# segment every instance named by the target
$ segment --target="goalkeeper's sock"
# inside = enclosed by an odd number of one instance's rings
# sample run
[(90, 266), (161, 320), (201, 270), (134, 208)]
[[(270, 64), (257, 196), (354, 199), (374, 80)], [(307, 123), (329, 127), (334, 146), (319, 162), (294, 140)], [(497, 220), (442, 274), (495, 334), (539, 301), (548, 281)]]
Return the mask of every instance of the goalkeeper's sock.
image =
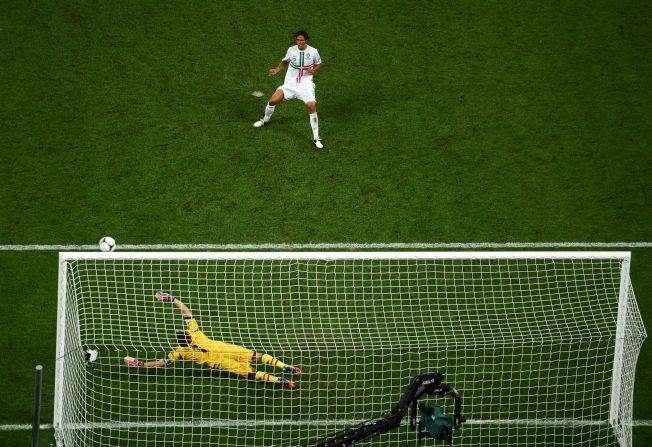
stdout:
[(262, 363), (273, 366), (283, 369), (286, 365), (278, 359), (267, 354), (263, 354), (260, 360)]
[(265, 114), (263, 120), (266, 124), (271, 118), (271, 117), (275, 110), (275, 106), (272, 106), (268, 103), (265, 109)]
[(319, 134), (318, 123), (318, 117), (316, 111), (315, 113), (309, 114), (310, 122), (313, 133), (313, 139), (316, 140), (320, 140)]
[(255, 374), (254, 379), (274, 383), (279, 381), (280, 379), (277, 377), (268, 373), (263, 372), (258, 370)]

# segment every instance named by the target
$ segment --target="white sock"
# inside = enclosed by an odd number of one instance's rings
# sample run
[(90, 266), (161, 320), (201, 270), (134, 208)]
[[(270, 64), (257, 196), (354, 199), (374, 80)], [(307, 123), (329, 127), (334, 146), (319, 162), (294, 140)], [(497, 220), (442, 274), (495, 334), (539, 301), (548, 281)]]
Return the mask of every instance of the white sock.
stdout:
[(275, 106), (270, 106), (268, 103), (265, 109), (265, 113), (264, 120), (265, 122), (269, 121), (271, 117), (274, 112), (275, 108)]
[(318, 125), (318, 117), (316, 111), (315, 113), (309, 114), (311, 127), (313, 132), (313, 139), (317, 140), (321, 138), (319, 138)]

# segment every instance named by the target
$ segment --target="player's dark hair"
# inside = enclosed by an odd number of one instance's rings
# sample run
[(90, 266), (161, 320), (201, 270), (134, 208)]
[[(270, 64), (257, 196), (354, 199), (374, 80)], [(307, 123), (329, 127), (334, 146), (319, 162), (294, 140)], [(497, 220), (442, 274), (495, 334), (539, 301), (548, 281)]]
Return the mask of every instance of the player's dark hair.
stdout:
[(303, 36), (307, 42), (309, 40), (309, 36), (307, 32), (304, 30), (300, 30), (296, 32), (295, 31), (294, 36), (295, 38), (299, 36)]
[(191, 340), (190, 336), (185, 332), (187, 331), (177, 330), (176, 333), (177, 342), (181, 347), (185, 347), (189, 345), (191, 341)]

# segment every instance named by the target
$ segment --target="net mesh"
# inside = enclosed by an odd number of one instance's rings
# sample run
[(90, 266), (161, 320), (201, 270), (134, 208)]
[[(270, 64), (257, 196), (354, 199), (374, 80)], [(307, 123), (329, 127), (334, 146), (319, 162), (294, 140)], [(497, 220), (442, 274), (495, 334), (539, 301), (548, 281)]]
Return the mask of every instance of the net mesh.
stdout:
[[(344, 260), (297, 259), (237, 260), (213, 259), (117, 259), (106, 257), (66, 261), (63, 351), (57, 434), (65, 446), (165, 445), (284, 446), (307, 445), (338, 430), (388, 411), (397, 402), (411, 378), (423, 372), (438, 371), (462, 394), (467, 422), (455, 436), (455, 445), (506, 445), (597, 446), (630, 445), (634, 370), (645, 332), (629, 282), (621, 368), (617, 371), (619, 400), (616, 423), (610, 410), (620, 294), (622, 259), (348, 259)], [(129, 368), (121, 362), (126, 354), (145, 360), (161, 359), (176, 346), (175, 329), (184, 329), (184, 321), (177, 307), (152, 297), (160, 289), (180, 298), (189, 307), (207, 337), (269, 354), (303, 369), (295, 391), (270, 383), (248, 381), (218, 369), (182, 361), (161, 369)], [(375, 439), (372, 444), (393, 446), (415, 441), (416, 435), (405, 426)], [(91, 367), (84, 364), (83, 353), (86, 348), (99, 349), (99, 358)], [(286, 378), (290, 376), (268, 365), (253, 364), (259, 369)], [(452, 412), (452, 402), (440, 401), (448, 413)]]

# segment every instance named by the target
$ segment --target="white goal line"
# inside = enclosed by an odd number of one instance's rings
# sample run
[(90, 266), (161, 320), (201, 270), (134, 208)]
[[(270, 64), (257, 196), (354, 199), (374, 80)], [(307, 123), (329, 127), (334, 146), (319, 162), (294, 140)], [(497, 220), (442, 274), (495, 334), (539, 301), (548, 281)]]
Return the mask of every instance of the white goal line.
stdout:
[[(299, 244), (283, 243), (275, 244), (271, 243), (265, 244), (118, 244), (118, 249), (123, 250), (259, 250), (360, 250), (364, 249), (375, 250), (381, 250), (402, 249), (407, 250), (430, 249), (495, 249), (518, 248), (646, 248), (652, 248), (652, 242), (513, 242), (507, 243), (481, 242), (479, 243), (311, 243)], [(75, 245), (69, 244), (53, 245), (29, 244), (27, 245), (0, 245), (0, 251), (98, 251), (98, 244), (91, 244)]]
[[(180, 428), (232, 427), (249, 426), (253, 424), (266, 426), (352, 426), (365, 421), (363, 420), (303, 420), (297, 421), (285, 420), (197, 420), (191, 421), (116, 422), (77, 424), (70, 424), (65, 427), (72, 429), (121, 429), (144, 428), (163, 428), (167, 427)], [(525, 426), (604, 426), (609, 425), (608, 420), (546, 419), (469, 419), (464, 423), (471, 425), (492, 425)], [(0, 431), (10, 431), (29, 430), (33, 427), (29, 424), (8, 424), (0, 426)], [(633, 420), (631, 426), (640, 427), (652, 427), (652, 420)], [(53, 429), (52, 424), (43, 424), (39, 427), (44, 430)]]

